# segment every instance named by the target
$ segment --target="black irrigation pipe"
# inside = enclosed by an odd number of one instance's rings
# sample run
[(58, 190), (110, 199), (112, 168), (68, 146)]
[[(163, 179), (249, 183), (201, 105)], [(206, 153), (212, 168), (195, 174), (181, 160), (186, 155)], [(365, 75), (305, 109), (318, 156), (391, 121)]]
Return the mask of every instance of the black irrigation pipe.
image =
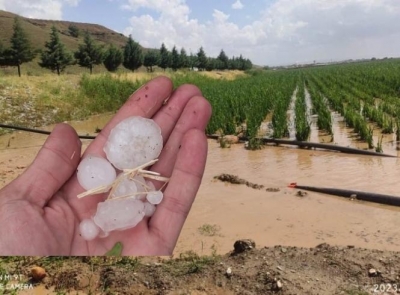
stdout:
[(389, 195), (374, 193), (359, 191), (341, 189), (306, 186), (298, 185), (293, 183), (288, 186), (294, 188), (311, 191), (332, 195), (348, 198), (351, 199), (355, 194), (355, 199), (364, 201), (400, 207), (400, 197)]
[[(52, 132), (43, 130), (29, 128), (17, 126), (11, 125), (1, 124), (0, 122), (0, 128), (14, 129), (16, 130), (25, 131), (33, 133), (36, 133), (48, 135)], [(97, 136), (82, 135), (78, 135), (79, 138), (84, 139), (95, 139), (96, 137)]]
[[(397, 156), (370, 151), (334, 145), (318, 143), (310, 142), (298, 141), (290, 140), (278, 139), (260, 138), (264, 144), (272, 143), (276, 144), (295, 145), (302, 147), (310, 147), (338, 151), (345, 153), (365, 155), (385, 157), (397, 157)], [(11, 125), (1, 124), (0, 122), (0, 128), (5, 128), (18, 130), (48, 135), (52, 132), (42, 130), (23, 127)], [(82, 139), (95, 139), (97, 136), (83, 135), (77, 135)], [(208, 138), (213, 139), (219, 139), (220, 136), (216, 135), (207, 135)], [(249, 139), (245, 137), (239, 137), (239, 141), (246, 141)]]
[[(375, 156), (386, 157), (397, 157), (397, 156), (370, 151), (353, 148), (321, 143), (310, 142), (304, 141), (288, 140), (282, 139), (260, 138), (261, 141), (265, 144), (271, 143), (279, 145), (279, 144), (288, 145), (296, 145), (300, 147), (315, 148), (325, 149), (328, 150), (339, 151), (344, 153), (355, 154)], [(217, 139), (221, 136), (215, 135), (209, 135), (206, 137), (213, 139)], [(244, 137), (239, 137), (239, 141), (248, 141), (248, 138)]]

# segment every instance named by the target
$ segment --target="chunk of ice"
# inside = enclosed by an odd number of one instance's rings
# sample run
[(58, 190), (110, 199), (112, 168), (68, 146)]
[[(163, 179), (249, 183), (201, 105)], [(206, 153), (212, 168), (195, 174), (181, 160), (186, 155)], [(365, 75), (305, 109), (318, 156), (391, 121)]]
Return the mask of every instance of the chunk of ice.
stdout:
[(133, 116), (122, 121), (112, 129), (104, 148), (108, 160), (118, 169), (132, 169), (157, 158), (161, 152), (163, 145), (163, 141), (160, 128), (153, 120), (137, 116)]
[(148, 202), (154, 205), (156, 205), (160, 204), (163, 198), (163, 194), (162, 191), (150, 191), (152, 192), (148, 192), (146, 198)]
[(96, 225), (92, 219), (86, 219), (82, 220), (79, 226), (79, 228), (82, 238), (88, 241), (95, 239), (99, 234), (100, 230), (98, 226)]
[[(111, 198), (127, 196), (131, 196), (138, 199), (144, 199), (145, 197), (145, 192), (143, 184), (145, 183), (145, 181), (143, 177), (139, 175), (137, 175), (131, 179), (130, 180), (129, 176), (124, 176), (124, 179), (121, 181), (116, 189), (110, 197)], [(139, 195), (140, 192), (144, 192), (140, 194)]]
[(109, 232), (115, 230), (122, 230), (130, 228), (136, 226), (143, 218), (145, 214), (144, 209), (144, 204), (142, 201), (132, 198), (126, 198), (122, 199), (109, 200), (104, 202), (98, 203), (97, 212), (93, 219), (97, 226), (98, 226), (105, 232)]
[(144, 202), (144, 208), (145, 216), (147, 217), (151, 217), (154, 213), (156, 209), (155, 205), (152, 204), (148, 202)]
[(80, 184), (84, 189), (89, 190), (101, 186), (106, 186), (111, 184), (116, 178), (116, 172), (113, 166), (105, 159), (98, 156), (90, 155), (82, 159), (77, 169), (77, 177)]

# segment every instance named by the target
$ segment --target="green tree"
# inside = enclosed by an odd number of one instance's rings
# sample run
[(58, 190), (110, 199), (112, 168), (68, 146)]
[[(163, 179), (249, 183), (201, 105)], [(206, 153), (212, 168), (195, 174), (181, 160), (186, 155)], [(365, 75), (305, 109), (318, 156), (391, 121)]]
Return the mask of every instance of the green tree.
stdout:
[(133, 71), (139, 68), (143, 63), (143, 57), (142, 50), (139, 44), (132, 39), (131, 34), (124, 48), (124, 61), (123, 63), (124, 67), (132, 71)]
[(153, 67), (157, 65), (159, 62), (159, 55), (157, 51), (155, 50), (148, 50), (145, 55), (144, 57), (144, 61), (143, 65), (146, 67), (148, 72), (153, 72)]
[(190, 70), (192, 70), (193, 72), (194, 68), (195, 66), (196, 68), (197, 64), (197, 56), (195, 55), (192, 54), (194, 53), (190, 53), (189, 58), (188, 56), (188, 61)]
[(70, 24), (68, 28), (69, 34), (73, 37), (78, 38), (80, 34), (79, 28), (76, 26), (72, 24), (71, 25)]
[(204, 47), (200, 47), (200, 48), (197, 54), (197, 66), (199, 70), (205, 70), (207, 67), (208, 60), (203, 48)]
[(163, 42), (160, 49), (160, 56), (159, 67), (160, 67), (164, 70), (170, 66), (170, 57), (169, 52), (165, 46)]
[(3, 65), (10, 66), (16, 66), (18, 69), (18, 75), (21, 76), (21, 71), (20, 67), (22, 63), (31, 61), (35, 57), (37, 52), (33, 49), (26, 34), (21, 25), (18, 16), (14, 20), (14, 24), (13, 29), (14, 31), (10, 41), (11, 47), (5, 50), (4, 55)]
[(123, 61), (123, 52), (119, 49), (113, 45), (110, 45), (110, 46), (104, 54), (104, 58), (103, 63), (107, 70), (111, 72), (112, 72), (116, 71)]
[(222, 63), (219, 63), (220, 67), (219, 69), (224, 70), (224, 69), (228, 69), (229, 65), (229, 59), (227, 55), (225, 54), (224, 50), (221, 50), (221, 51), (218, 57), (216, 58)]
[(57, 29), (52, 25), (50, 36), (50, 41), (46, 42), (45, 46), (46, 50), (41, 53), (41, 62), (38, 63), (42, 67), (47, 68), (53, 71), (57, 71), (58, 76), (68, 65), (72, 65), (74, 61), (72, 54), (66, 51), (64, 44), (61, 43)]
[(176, 46), (174, 46), (171, 52), (171, 67), (175, 72), (179, 67), (180, 69), (180, 57), (178, 52), (176, 48)]
[(187, 55), (186, 50), (183, 48), (181, 48), (179, 57), (180, 61), (180, 68), (188, 68), (189, 66), (189, 59)]
[(88, 32), (86, 32), (85, 35), (84, 39), (84, 43), (79, 45), (79, 49), (75, 53), (75, 57), (77, 61), (80, 66), (89, 68), (91, 75), (94, 65), (98, 65), (102, 63), (103, 59), (103, 51), (102, 47), (94, 43), (93, 39), (92, 38)]

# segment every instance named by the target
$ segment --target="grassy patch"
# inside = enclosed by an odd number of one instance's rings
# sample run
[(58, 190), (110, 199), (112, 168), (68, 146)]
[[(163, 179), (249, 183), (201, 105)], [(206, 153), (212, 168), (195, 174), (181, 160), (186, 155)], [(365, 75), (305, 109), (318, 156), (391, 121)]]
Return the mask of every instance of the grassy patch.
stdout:
[(218, 225), (212, 224), (214, 225), (208, 224), (204, 224), (198, 228), (198, 230), (201, 235), (208, 236), (215, 236), (219, 234), (220, 228)]

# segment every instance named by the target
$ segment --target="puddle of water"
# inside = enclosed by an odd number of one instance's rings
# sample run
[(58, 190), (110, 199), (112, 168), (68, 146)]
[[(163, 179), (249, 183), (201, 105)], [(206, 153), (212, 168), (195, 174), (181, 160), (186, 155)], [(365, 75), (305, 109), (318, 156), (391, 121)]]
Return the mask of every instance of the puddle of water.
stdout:
[[(309, 192), (305, 198), (295, 197), (297, 190), (287, 188), (288, 183), (295, 182), (301, 185), (341, 188), (399, 195), (400, 158), (381, 158), (293, 148), (268, 146), (258, 151), (246, 151), (242, 144), (234, 145), (227, 149), (221, 149), (215, 141), (209, 139), (209, 151), (205, 174), (198, 195), (186, 222), (176, 248), (176, 253), (191, 250), (204, 254), (212, 252), (213, 247), (220, 253), (225, 253), (231, 250), (235, 240), (243, 238), (253, 238), (259, 247), (279, 245), (311, 247), (323, 242), (339, 245), (348, 245), (385, 250), (400, 250), (400, 217), (400, 209), (348, 200), (342, 198)], [(0, 137), (0, 187), (16, 177), (31, 162), (46, 138), (44, 135), (18, 132)], [(215, 181), (213, 177), (222, 173), (234, 174), (251, 182), (280, 189), (280, 192), (268, 192)], [(111, 116), (105, 117), (99, 116), (85, 122), (72, 122), (80, 134), (92, 133), (96, 127), (102, 128)], [(354, 141), (348, 137), (349, 131), (337, 115), (334, 126), (335, 142), (345, 145), (354, 145)], [(216, 224), (221, 230), (211, 237), (201, 235), (197, 229), (205, 224)], [(3, 149), (10, 137), (14, 136), (9, 149)], [(27, 147), (20, 149), (13, 149), (13, 147)]]
[[(397, 180), (400, 175), (400, 159), (366, 157), (328, 152), (304, 150), (280, 147), (268, 147), (260, 151), (246, 151), (239, 144), (228, 149), (220, 149), (214, 142), (209, 141), (210, 150), (206, 170), (201, 188), (184, 228), (177, 247), (178, 252), (190, 249), (203, 253), (209, 253), (211, 248), (215, 247), (223, 253), (232, 249), (235, 240), (243, 238), (253, 238), (259, 246), (285, 245), (311, 247), (323, 242), (339, 245), (354, 245), (360, 247), (390, 250), (400, 250), (400, 234), (398, 230), (400, 223), (400, 209), (351, 201), (342, 198), (309, 192), (305, 198), (295, 197), (297, 191), (286, 187), (291, 181), (304, 185), (350, 189), (397, 195), (400, 187)], [(254, 190), (248, 187), (222, 183), (214, 181), (212, 177), (222, 173), (235, 174), (254, 183), (262, 184), (268, 187), (279, 187), (281, 192), (274, 193), (263, 190)], [(221, 227), (219, 235), (212, 237), (201, 236), (196, 229), (205, 224), (215, 224)]]

